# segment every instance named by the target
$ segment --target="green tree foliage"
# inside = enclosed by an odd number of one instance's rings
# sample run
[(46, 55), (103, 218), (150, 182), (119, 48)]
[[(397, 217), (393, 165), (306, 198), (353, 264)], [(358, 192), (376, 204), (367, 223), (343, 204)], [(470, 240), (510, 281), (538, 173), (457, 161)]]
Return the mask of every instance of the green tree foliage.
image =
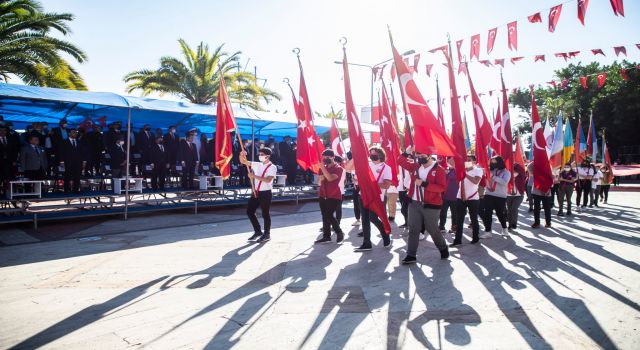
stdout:
[(82, 78), (62, 55), (66, 54), (81, 64), (87, 60), (86, 54), (71, 43), (51, 36), (52, 31), (66, 35), (70, 33), (68, 22), (73, 21), (73, 15), (68, 13), (45, 13), (39, 1), (31, 0), (0, 0), (0, 81), (8, 82), (12, 76), (19, 77), (24, 83), (31, 85), (81, 90), (88, 90)]
[[(607, 143), (613, 158), (616, 158), (622, 146), (639, 144), (638, 133), (640, 122), (640, 74), (637, 63), (625, 61), (603, 66), (595, 62), (584, 66), (580, 64), (572, 64), (554, 73), (558, 88), (537, 86), (534, 91), (541, 117), (549, 116), (553, 122), (560, 111), (567, 118), (568, 117), (575, 135), (575, 131), (579, 118), (585, 134), (588, 130), (589, 119), (592, 112), (599, 138), (606, 131)], [(510, 104), (529, 112), (531, 107), (530, 91), (518, 90), (510, 95), (509, 100)], [(606, 72), (606, 82), (602, 88), (598, 88), (596, 74)], [(588, 76), (588, 89), (581, 87), (580, 76)], [(531, 131), (530, 120), (520, 127), (522, 132)], [(621, 68), (627, 69), (627, 80), (622, 79)], [(567, 80), (566, 89), (561, 87), (562, 80)]]
[(128, 83), (127, 92), (140, 90), (144, 96), (153, 93), (175, 95), (197, 104), (211, 104), (217, 102), (217, 97), (221, 72), (222, 72), (229, 96), (233, 102), (248, 106), (257, 110), (262, 110), (261, 100), (268, 102), (274, 98), (279, 100), (280, 96), (275, 92), (257, 85), (255, 76), (249, 72), (240, 70), (240, 51), (230, 54), (223, 50), (223, 44), (211, 51), (205, 43), (201, 42), (194, 51), (184, 40), (180, 38), (179, 42), (182, 54), (182, 59), (168, 56), (160, 58), (160, 67), (156, 69), (144, 69), (132, 72), (125, 76), (124, 81)]

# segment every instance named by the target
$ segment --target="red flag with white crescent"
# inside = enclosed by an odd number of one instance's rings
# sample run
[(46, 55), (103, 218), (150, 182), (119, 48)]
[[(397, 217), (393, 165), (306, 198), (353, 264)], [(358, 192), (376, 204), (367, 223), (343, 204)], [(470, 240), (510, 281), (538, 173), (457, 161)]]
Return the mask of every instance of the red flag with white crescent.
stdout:
[(517, 21), (514, 21), (507, 24), (508, 34), (508, 47), (512, 50), (517, 50), (518, 41), (517, 30)]
[(614, 52), (617, 57), (622, 53), (623, 54), (626, 56), (627, 56), (626, 49), (624, 46), (617, 46), (619, 47), (614, 47)]
[(501, 136), (500, 138), (501, 132), (501, 111), (500, 102), (498, 98), (498, 106), (492, 129), (492, 135), (490, 145), (490, 147), (495, 155), (501, 155)]
[(597, 78), (598, 88), (602, 88), (605, 83), (606, 79), (606, 72), (602, 72), (597, 75)]
[(584, 21), (586, 14), (587, 9), (589, 2), (589, 0), (577, 0), (578, 13), (578, 17), (582, 25), (584, 26)]
[(463, 43), (463, 39), (456, 41), (457, 55), (459, 63), (460, 62), (462, 62), (462, 58), (461, 49)]
[(396, 161), (400, 154), (400, 143), (396, 127), (396, 123), (392, 122), (394, 117), (389, 108), (389, 101), (387, 96), (386, 89), (383, 84), (382, 93), (380, 126), (381, 134), (381, 145), (386, 154), (386, 163), (391, 167), (392, 173), (392, 182), (394, 186), (398, 186), (398, 165)]
[(501, 155), (505, 162), (507, 169), (513, 174), (513, 139), (511, 125), (509, 108), (508, 99), (504, 82), (504, 79), (501, 77), (503, 93), (502, 107), (501, 126)]
[(470, 52), (470, 59), (471, 61), (474, 57), (479, 60), (480, 48), (480, 34), (476, 34), (471, 37)]
[(561, 4), (551, 8), (549, 14), (549, 21), (548, 28), (549, 32), (554, 32), (558, 23), (562, 9), (562, 4)]
[(330, 134), (331, 148), (334, 152), (336, 156), (337, 155), (344, 158), (345, 153), (342, 147), (341, 139), (340, 136), (340, 132), (337, 125), (337, 121), (334, 117), (331, 121)]
[[(464, 127), (459, 102), (459, 98), (455, 81), (455, 77), (452, 66), (453, 66), (451, 58), (445, 54), (446, 60), (449, 63), (448, 68), (449, 82), (451, 94), (450, 101), (451, 105), (452, 127), (452, 136), (453, 144), (455, 147), (454, 162), (456, 173), (456, 177), (458, 181), (462, 181), (466, 177), (466, 172), (464, 164), (466, 160), (466, 148)], [(446, 155), (438, 153), (438, 155)]]
[(231, 104), (225, 86), (224, 79), (221, 74), (219, 86), (216, 119), (215, 157), (216, 166), (219, 170), (224, 180), (230, 177), (230, 164), (233, 154), (231, 132), (235, 130), (236, 124)]
[(534, 96), (533, 90), (532, 88), (531, 93), (532, 124), (533, 128), (532, 135), (533, 161), (533, 171), (534, 179), (533, 183), (534, 187), (544, 193), (545, 193), (553, 186), (553, 177), (546, 149), (546, 141), (544, 136), (542, 124), (541, 124)]
[(320, 163), (319, 149), (321, 142), (315, 131), (313, 115), (311, 109), (307, 90), (302, 68), (300, 64), (300, 84), (298, 104), (299, 113), (297, 114), (298, 122), (296, 152), (296, 159), (301, 168), (305, 170), (310, 169), (315, 173), (319, 173), (319, 161)]
[(610, 0), (611, 5), (615, 15), (617, 16), (619, 15), (624, 17), (624, 9), (623, 0)]
[(531, 23), (542, 23), (542, 20), (540, 12), (539, 12), (532, 15), (528, 16), (528, 21)]
[(487, 46), (487, 54), (490, 54), (493, 50), (496, 37), (497, 33), (497, 28), (492, 28), (494, 29), (490, 29), (488, 33)]

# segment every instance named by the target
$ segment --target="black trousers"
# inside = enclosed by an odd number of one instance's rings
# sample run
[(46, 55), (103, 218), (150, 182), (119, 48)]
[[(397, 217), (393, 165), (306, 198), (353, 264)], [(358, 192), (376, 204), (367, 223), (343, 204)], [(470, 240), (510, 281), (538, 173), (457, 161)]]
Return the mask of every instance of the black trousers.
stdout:
[(151, 185), (154, 190), (164, 190), (165, 186), (166, 172), (166, 168), (160, 165), (154, 165), (154, 167), (151, 173)]
[(608, 196), (610, 188), (611, 185), (601, 185), (601, 197), (604, 198), (604, 202), (607, 202), (608, 200)]
[(558, 204), (560, 201), (560, 194), (559, 192), (560, 186), (559, 182), (558, 184), (554, 184), (551, 189), (551, 198), (550, 203), (551, 201), (551, 207), (554, 208), (555, 206), (555, 202), (554, 202), (557, 198)]
[(577, 189), (577, 197), (576, 206), (579, 207), (580, 205), (581, 199), (582, 197), (582, 206), (586, 206), (588, 201), (592, 185), (591, 180), (579, 180), (579, 183)]
[[(72, 167), (66, 166), (64, 174), (64, 182), (63, 187), (65, 193), (74, 192), (79, 192), (80, 185), (81, 171), (81, 167)], [(70, 183), (73, 182), (73, 185)]]
[(544, 210), (546, 224), (551, 225), (551, 202), (553, 199), (553, 197), (550, 197), (533, 194), (534, 208), (534, 224), (540, 224), (540, 213), (541, 207), (540, 209), (541, 203)]
[(371, 224), (373, 224), (379, 231), (382, 235), (386, 234), (382, 222), (374, 212), (362, 206), (362, 202), (361, 198), (359, 202), (361, 207), (362, 223), (363, 235), (364, 239), (363, 240), (363, 245), (371, 245)]
[(354, 186), (353, 193), (353, 197), (354, 215), (357, 221), (361, 219), (361, 213), (360, 194), (360, 190), (358, 186)]
[(34, 170), (25, 170), (24, 173), (25, 177), (29, 179), (30, 180), (44, 180), (46, 177), (45, 169), (41, 168), (42, 169)]
[(401, 213), (403, 216), (405, 224), (408, 225), (408, 211), (409, 205), (411, 201), (409, 197), (408, 196), (408, 191), (399, 191), (399, 198), (401, 205)]
[(455, 228), (457, 220), (456, 219), (457, 210), (456, 209), (456, 201), (444, 199), (443, 202), (440, 213), (439, 220), (439, 229), (444, 231), (447, 219), (447, 212), (450, 211), (451, 213), (451, 217), (452, 227)]
[(345, 195), (343, 195), (339, 206), (336, 209), (336, 218), (339, 224), (341, 223), (342, 213), (342, 203), (344, 196)]
[[(270, 236), (271, 219), (269, 211), (272, 199), (272, 190), (267, 190), (265, 191), (259, 191), (257, 197), (251, 196), (248, 202), (247, 209), (246, 213), (249, 218), (254, 229), (254, 233), (260, 234), (263, 233), (267, 236)], [(261, 210), (262, 215), (264, 222), (264, 231), (262, 231), (256, 213), (258, 206)]]
[(193, 189), (194, 187), (194, 182), (195, 164), (193, 163), (188, 163), (183, 167), (182, 171), (181, 184), (183, 189)]
[(484, 204), (483, 216), (482, 218), (485, 229), (486, 232), (490, 232), (492, 224), (492, 217), (494, 210), (502, 228), (507, 228), (506, 215), (506, 198), (503, 198), (491, 195), (485, 195), (483, 200)]
[(323, 227), (323, 238), (330, 238), (331, 234), (331, 229), (332, 227), (339, 236), (344, 234), (343, 233), (339, 225), (339, 221), (337, 215), (338, 208), (340, 208), (342, 204), (342, 200), (331, 198), (319, 198), (319, 203), (322, 217)]
[(455, 236), (454, 243), (461, 243), (464, 224), (464, 220), (468, 210), (472, 226), (472, 237), (475, 242), (479, 239), (479, 232), (478, 213), (480, 202), (479, 200), (472, 200), (462, 201), (461, 199), (457, 199), (456, 204), (456, 220), (457, 218)]

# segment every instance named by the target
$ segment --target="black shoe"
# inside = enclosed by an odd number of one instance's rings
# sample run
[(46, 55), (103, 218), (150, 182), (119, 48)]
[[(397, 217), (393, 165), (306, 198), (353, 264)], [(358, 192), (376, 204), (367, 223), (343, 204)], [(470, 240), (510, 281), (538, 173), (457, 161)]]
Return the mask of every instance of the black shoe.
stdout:
[(336, 243), (341, 243), (344, 239), (344, 233), (340, 232), (338, 234), (337, 232), (337, 236)]
[(568, 216), (572, 216), (572, 212), (570, 211), (568, 211), (566, 215)]
[(593, 204), (592, 204), (588, 206), (590, 207), (588, 208), (593, 208)]
[(477, 238), (473, 238), (470, 242), (470, 243), (475, 244), (479, 242), (480, 240), (478, 236)]
[(462, 244), (462, 242), (457, 242), (455, 241), (448, 246), (450, 247), (454, 247), (458, 246)]
[(557, 216), (565, 216), (563, 212), (558, 212)]
[(248, 240), (248, 241), (253, 242), (255, 241), (262, 236), (262, 233), (254, 233)]
[(411, 256), (407, 255), (402, 261), (403, 266), (404, 265), (407, 265), (416, 263), (416, 257)]
[(396, 217), (389, 216), (388, 219), (390, 222), (394, 222), (395, 218)]
[(397, 227), (402, 228), (406, 228), (407, 226), (406, 222), (405, 224), (400, 225)]
[(355, 249), (354, 248), (354, 252), (361, 252), (368, 251), (372, 250), (372, 247), (370, 243), (368, 244), (364, 244), (359, 247)]
[(270, 235), (264, 234), (255, 242), (260, 243), (265, 243), (269, 241), (270, 241)]
[(362, 232), (360, 232), (356, 235), (359, 237), (363, 237), (364, 235), (364, 233)]
[(314, 244), (323, 244), (330, 243), (332, 242), (330, 237), (322, 237), (314, 242)]
[(383, 233), (382, 236), (383, 240), (383, 244), (385, 248), (391, 248), (391, 243), (390, 234)]
[(448, 259), (450, 255), (448, 250), (446, 247), (445, 249), (440, 251), (441, 257), (441, 259)]

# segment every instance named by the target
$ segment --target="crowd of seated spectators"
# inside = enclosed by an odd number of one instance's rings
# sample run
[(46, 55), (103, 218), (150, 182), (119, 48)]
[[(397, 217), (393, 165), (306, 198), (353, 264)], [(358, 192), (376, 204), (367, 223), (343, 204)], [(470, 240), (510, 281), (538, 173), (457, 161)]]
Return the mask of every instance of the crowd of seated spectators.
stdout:
[[(108, 124), (84, 124), (72, 126), (64, 118), (50, 130), (48, 122), (34, 122), (21, 131), (14, 130), (12, 122), (0, 119), (0, 195), (4, 198), (11, 180), (45, 180), (46, 192), (61, 192), (73, 194), (90, 191), (105, 190), (112, 184), (111, 179), (125, 178), (127, 162), (127, 149), (129, 149), (129, 176), (145, 178), (145, 187), (158, 191), (173, 189), (193, 190), (197, 188), (196, 178), (200, 175), (220, 175), (215, 163), (215, 135), (207, 135), (194, 128), (180, 134), (174, 125), (164, 130), (147, 124), (138, 130), (132, 130), (129, 139), (119, 120)], [(287, 185), (292, 185), (312, 182), (314, 176), (309, 172), (303, 172), (296, 163), (296, 141), (288, 136), (278, 142), (269, 134), (266, 139), (243, 139), (248, 158), (257, 160), (259, 148), (267, 147), (272, 150), (271, 160), (277, 166), (279, 174), (287, 174)], [(250, 187), (247, 169), (239, 163), (240, 144), (234, 134), (233, 159), (231, 165), (231, 175), (224, 186)], [(89, 180), (100, 185), (96, 188), (88, 185)]]

